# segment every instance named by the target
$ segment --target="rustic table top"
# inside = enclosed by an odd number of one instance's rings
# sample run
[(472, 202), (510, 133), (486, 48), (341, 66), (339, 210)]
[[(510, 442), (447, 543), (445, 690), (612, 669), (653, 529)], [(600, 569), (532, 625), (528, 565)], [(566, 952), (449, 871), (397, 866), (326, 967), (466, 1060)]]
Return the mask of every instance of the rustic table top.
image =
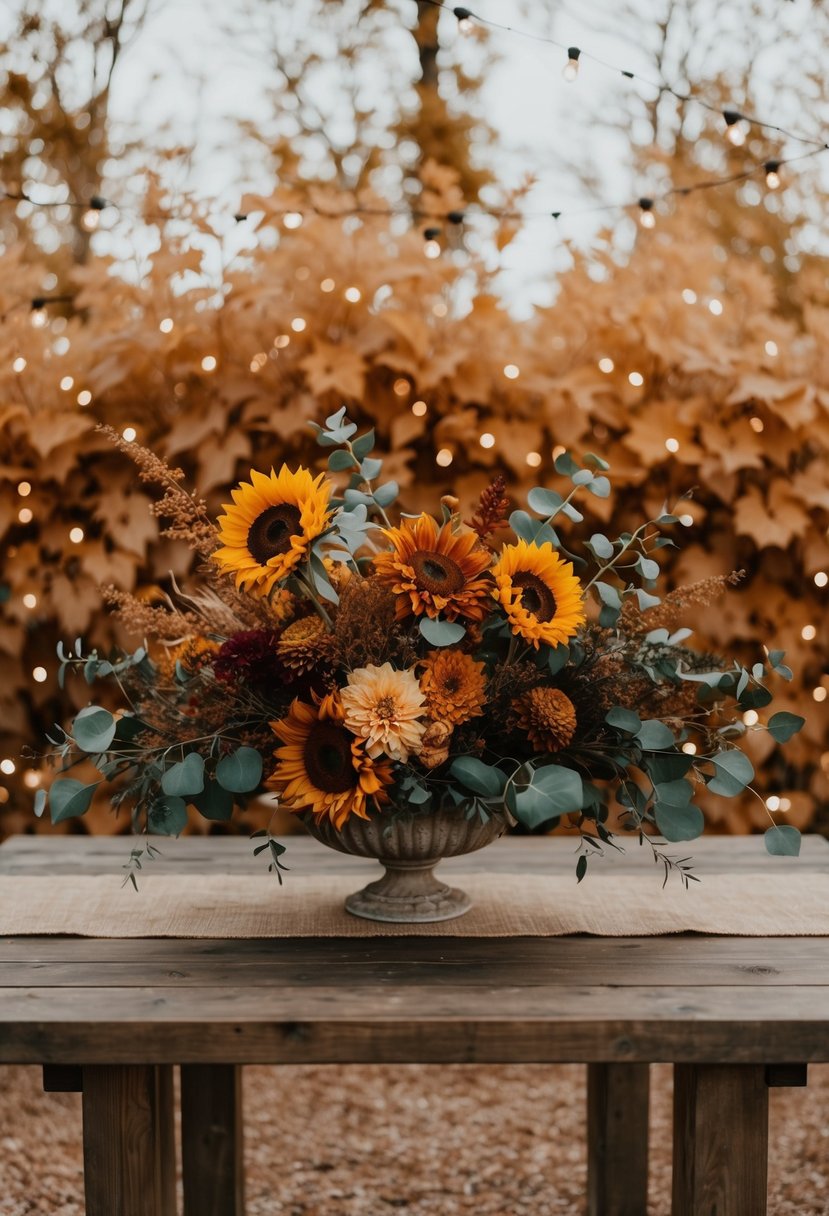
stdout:
[[(431, 938), (220, 940), (29, 937), (0, 939), (0, 1062), (42, 1063), (575, 1062), (829, 1062), (829, 938), (732, 938), (685, 935), (657, 938)], [(130, 848), (125, 838), (17, 837), (0, 847), (0, 874), (119, 873)], [(757, 872), (757, 900), (762, 900), (763, 874), (785, 868), (827, 872), (829, 842), (810, 836), (799, 859), (767, 858), (760, 838), (713, 838), (690, 845), (699, 873)], [(473, 856), (442, 862), (441, 875), (484, 869), (501, 872), (573, 873), (573, 840), (508, 838)], [(152, 873), (260, 873), (248, 840), (213, 837), (165, 841)], [(294, 873), (353, 873), (356, 888), (377, 865), (337, 854), (310, 840), (291, 837), (289, 862)], [(660, 877), (634, 845), (626, 855), (593, 867), (588, 881), (601, 882), (603, 873), (636, 870), (659, 899)]]

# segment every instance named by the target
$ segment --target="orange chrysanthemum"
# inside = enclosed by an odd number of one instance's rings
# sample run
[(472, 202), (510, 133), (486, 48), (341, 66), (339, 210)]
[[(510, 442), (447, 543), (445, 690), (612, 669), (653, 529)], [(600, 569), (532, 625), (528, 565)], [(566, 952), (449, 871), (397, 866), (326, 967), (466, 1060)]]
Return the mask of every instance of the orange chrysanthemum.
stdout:
[(458, 725), (473, 717), (481, 715), (486, 698), (484, 665), (462, 651), (443, 649), (434, 651), (424, 663), (420, 681), (420, 685), (425, 697), (429, 717), (435, 720)]
[(554, 647), (573, 637), (586, 620), (581, 582), (574, 576), (572, 564), (564, 561), (549, 541), (539, 546), (520, 540), (516, 544), (504, 546), (493, 570), (495, 584), (494, 597), (505, 611), (512, 632), (530, 642), (537, 649), (542, 642)]
[(224, 505), (225, 515), (218, 518), (220, 547), (211, 557), (224, 572), (234, 574), (237, 587), (267, 596), (274, 586), (288, 577), (305, 558), (314, 540), (326, 530), (330, 516), (329, 504), (331, 485), (321, 473), (315, 479), (307, 469), (300, 468), (292, 472), (284, 464), (277, 475), (272, 469), (269, 476), (252, 469), (250, 483), (244, 481), (230, 493), (234, 503)]
[(547, 687), (538, 687), (531, 690), (522, 698), (513, 703), (517, 726), (526, 731), (529, 740), (539, 752), (556, 752), (568, 746), (574, 737), (577, 726), (576, 709), (565, 693), (558, 689)]
[(471, 530), (454, 531), (450, 522), (441, 526), (426, 513), (414, 520), (403, 520), (400, 527), (384, 530), (384, 534), (391, 543), (392, 549), (373, 558), (377, 578), (397, 596), (396, 609), (397, 619), (425, 614), (433, 618), (440, 616), (453, 622), (458, 616), (474, 621), (482, 621), (487, 611), (487, 597), (491, 590), (491, 580), (484, 575), (491, 562), (491, 554), (481, 546), (477, 535)]
[(393, 781), (389, 761), (374, 762), (368, 754), (363, 740), (355, 738), (344, 725), (342, 707), (338, 698), (332, 693), (315, 706), (294, 700), (286, 717), (270, 725), (283, 744), (275, 750), (277, 766), (268, 784), (279, 791), (286, 809), (296, 812), (310, 811), (317, 821), (327, 818), (338, 830), (352, 814), (367, 820), (369, 801), (373, 799), (376, 804), (386, 800), (385, 787)]

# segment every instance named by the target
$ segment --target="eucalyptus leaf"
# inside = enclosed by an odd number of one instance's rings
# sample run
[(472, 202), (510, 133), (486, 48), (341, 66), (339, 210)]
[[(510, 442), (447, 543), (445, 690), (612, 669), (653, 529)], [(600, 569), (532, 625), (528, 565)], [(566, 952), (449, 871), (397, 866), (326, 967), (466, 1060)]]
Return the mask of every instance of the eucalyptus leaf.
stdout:
[(116, 721), (112, 713), (105, 709), (93, 706), (88, 706), (78, 712), (74, 720), (72, 731), (74, 740), (79, 748), (88, 753), (99, 753), (107, 750), (115, 737)]
[(583, 802), (582, 780), (578, 773), (564, 766), (550, 765), (533, 772), (531, 785), (516, 791), (514, 802), (516, 818), (527, 827), (534, 828), (549, 820), (580, 809)]
[(352, 442), (352, 450), (359, 460), (363, 461), (370, 451), (373, 449), (375, 441), (375, 433), (373, 428), (363, 435), (359, 437)]
[(600, 533), (595, 533), (591, 535), (588, 545), (598, 558), (605, 560), (611, 558), (614, 552), (613, 545), (607, 537)]
[(750, 760), (743, 752), (735, 748), (721, 753), (710, 758), (715, 770), (715, 776), (708, 781), (708, 789), (715, 793), (728, 797), (734, 796), (742, 792), (754, 776), (754, 770)]
[(804, 717), (784, 711), (773, 714), (767, 724), (768, 733), (779, 743), (784, 743), (801, 730), (806, 721)]
[(393, 480), (382, 484), (373, 491), (373, 499), (376, 504), (382, 508), (387, 507), (393, 503), (397, 497), (399, 492), (399, 486), (397, 482)]
[(667, 803), (658, 803), (654, 809), (654, 815), (658, 829), (668, 842), (677, 842), (695, 839), (701, 835), (704, 827), (704, 817), (702, 811), (692, 803), (682, 806), (678, 806)]
[(73, 778), (58, 778), (52, 784), (49, 791), (49, 799), (51, 822), (54, 824), (70, 818), (82, 816), (90, 807), (94, 793), (100, 782), (86, 784)]
[(642, 749), (648, 751), (652, 750), (661, 751), (675, 747), (675, 738), (670, 729), (659, 719), (646, 719), (642, 723), (636, 737), (638, 742)]
[(468, 756), (458, 756), (453, 761), (450, 767), (451, 774), (469, 790), (484, 797), (497, 798), (502, 795), (506, 782), (505, 773), (493, 766), (488, 765), (474, 757)]
[(222, 787), (217, 781), (208, 779), (205, 782), (203, 791), (190, 799), (195, 807), (204, 818), (213, 821), (229, 821), (232, 816), (234, 802), (232, 793)]
[(461, 640), (466, 631), (464, 626), (456, 622), (444, 621), (423, 616), (420, 618), (419, 629), (421, 634), (432, 646), (441, 647), (452, 645)]
[(801, 835), (797, 828), (790, 825), (776, 825), (766, 830), (764, 834), (764, 841), (767, 852), (772, 855), (781, 856), (798, 856), (801, 848)]
[(608, 478), (604, 476), (595, 476), (587, 485), (588, 492), (597, 497), (602, 498), (609, 498), (611, 491), (611, 484)]
[(360, 470), (361, 474), (366, 480), (370, 481), (376, 478), (382, 470), (383, 461), (379, 459), (366, 457), (362, 462)]
[(641, 720), (636, 712), (620, 706), (613, 706), (605, 716), (605, 721), (610, 725), (631, 735), (638, 735), (642, 726)]
[(234, 793), (249, 793), (256, 789), (261, 781), (263, 766), (262, 757), (256, 749), (241, 745), (231, 754), (222, 758), (216, 766), (216, 779), (225, 790)]
[(561, 644), (548, 650), (547, 659), (548, 668), (551, 674), (556, 675), (566, 664), (570, 655), (569, 647), (565, 644)]
[(187, 824), (187, 815), (186, 804), (183, 798), (176, 796), (165, 796), (155, 801), (148, 810), (147, 821), (148, 831), (154, 834), (169, 836), (178, 836)]
[(42, 816), (42, 815), (47, 803), (47, 791), (43, 788), (41, 788), (36, 791), (34, 799), (34, 814), (38, 817)]
[(330, 453), (328, 460), (328, 468), (332, 471), (343, 471), (349, 469), (353, 469), (358, 466), (358, 462), (350, 452), (346, 449), (338, 449)]
[(199, 753), (193, 752), (185, 756), (183, 760), (175, 764), (165, 771), (161, 779), (161, 787), (164, 793), (172, 797), (189, 797), (201, 793), (204, 787), (204, 759)]

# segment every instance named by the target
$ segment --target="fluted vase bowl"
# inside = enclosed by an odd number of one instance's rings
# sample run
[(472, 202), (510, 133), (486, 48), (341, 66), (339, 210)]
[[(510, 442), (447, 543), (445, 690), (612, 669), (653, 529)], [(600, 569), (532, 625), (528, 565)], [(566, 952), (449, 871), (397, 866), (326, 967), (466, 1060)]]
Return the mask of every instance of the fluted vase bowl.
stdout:
[(395, 814), (389, 811), (366, 820), (352, 815), (338, 831), (328, 820), (316, 823), (310, 814), (303, 817), (311, 835), (325, 845), (344, 853), (378, 860), (385, 869), (384, 876), (345, 898), (345, 907), (350, 913), (366, 919), (395, 923), (425, 923), (449, 920), (461, 916), (471, 908), (471, 900), (466, 893), (438, 880), (433, 871), (441, 859), (479, 850), (500, 837), (512, 821), (507, 810), (494, 811), (485, 823), (477, 813), (467, 819), (467, 807), (462, 806), (419, 815)]

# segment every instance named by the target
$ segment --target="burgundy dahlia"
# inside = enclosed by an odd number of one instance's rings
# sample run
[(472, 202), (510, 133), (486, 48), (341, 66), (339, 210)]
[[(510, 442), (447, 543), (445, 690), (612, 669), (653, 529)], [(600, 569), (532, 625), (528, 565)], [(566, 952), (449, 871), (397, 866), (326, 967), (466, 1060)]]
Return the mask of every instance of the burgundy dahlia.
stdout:
[(242, 631), (233, 635), (223, 643), (214, 662), (214, 670), (218, 679), (234, 684), (247, 683), (258, 691), (267, 692), (286, 683), (286, 674), (277, 654), (278, 631), (258, 630)]

